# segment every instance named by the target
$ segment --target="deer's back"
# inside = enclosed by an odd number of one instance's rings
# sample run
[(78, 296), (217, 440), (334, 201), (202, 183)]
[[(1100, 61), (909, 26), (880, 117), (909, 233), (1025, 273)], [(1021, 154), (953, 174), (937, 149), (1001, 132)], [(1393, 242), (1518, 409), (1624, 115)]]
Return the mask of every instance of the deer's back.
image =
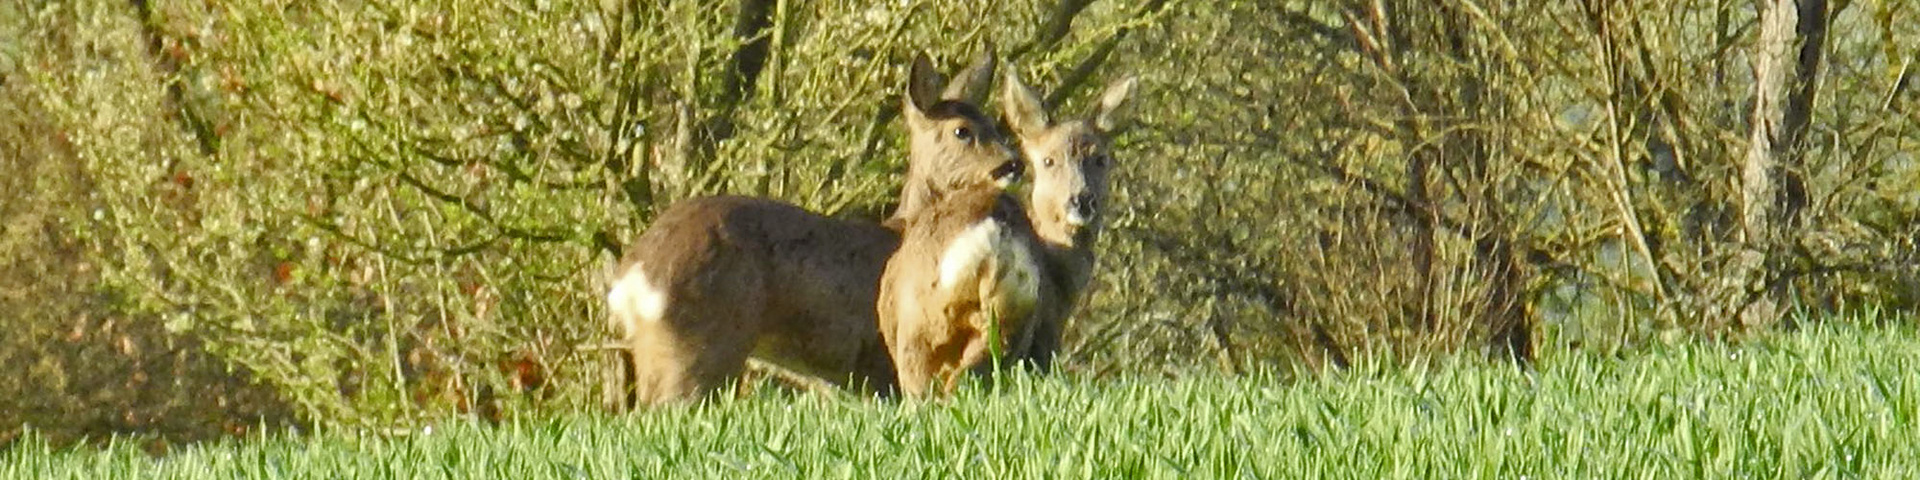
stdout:
[[(898, 233), (874, 223), (830, 218), (781, 201), (741, 196), (715, 196), (682, 200), (663, 212), (622, 259), (622, 270), (637, 268), (667, 293), (674, 307), (662, 320), (683, 331), (745, 331), (758, 337), (757, 354), (793, 369), (816, 375), (844, 375), (849, 357), (864, 349), (880, 348), (873, 308), (880, 275), (900, 240)], [(701, 314), (715, 306), (736, 307), (748, 302), (753, 318), (717, 318)]]
[[(727, 259), (754, 263), (774, 275), (771, 280), (809, 280), (844, 283), (878, 278), (878, 268), (899, 242), (898, 234), (876, 224), (830, 218), (781, 201), (741, 196), (711, 196), (685, 200), (668, 207), (636, 241), (621, 261), (622, 269), (640, 266), (650, 278), (674, 279), (675, 286), (706, 280), (698, 277), (715, 275), (704, 268)], [(847, 273), (856, 278), (817, 278), (821, 273)], [(859, 268), (865, 264), (877, 268)]]

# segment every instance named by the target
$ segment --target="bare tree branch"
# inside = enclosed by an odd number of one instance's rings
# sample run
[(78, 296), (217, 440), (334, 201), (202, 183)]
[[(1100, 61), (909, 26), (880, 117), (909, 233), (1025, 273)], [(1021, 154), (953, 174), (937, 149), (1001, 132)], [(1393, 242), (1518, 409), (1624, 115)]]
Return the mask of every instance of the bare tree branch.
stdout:
[(1009, 60), (1015, 60), (1028, 53), (1051, 48), (1064, 38), (1070, 31), (1072, 22), (1077, 15), (1093, 2), (1091, 0), (1060, 0), (1051, 11), (1047, 21), (1036, 33), (1036, 37), (1014, 49), (1005, 57)]
[[(1046, 105), (1057, 105), (1084, 86), (1090, 76), (1105, 64), (1118, 44), (1123, 40), (1137, 27), (1132, 24), (1120, 28), (1068, 73), (1046, 98)], [(1144, 19), (1161, 11), (1167, 4), (1166, 0), (1150, 0), (1141, 6), (1132, 18), (1136, 20)]]
[(220, 139), (211, 122), (186, 96), (186, 83), (180, 73), (181, 64), (168, 52), (164, 35), (155, 26), (152, 8), (148, 0), (130, 0), (139, 18), (141, 34), (144, 38), (148, 56), (154, 60), (154, 66), (165, 87), (167, 103), (178, 112), (181, 125), (194, 140), (200, 154), (211, 157), (219, 152)]
[(1358, 40), (1350, 30), (1337, 27), (1314, 18), (1305, 11), (1280, 11), (1278, 18), (1282, 24), (1303, 30), (1310, 33), (1328, 43), (1333, 45), (1358, 51), (1360, 45)]

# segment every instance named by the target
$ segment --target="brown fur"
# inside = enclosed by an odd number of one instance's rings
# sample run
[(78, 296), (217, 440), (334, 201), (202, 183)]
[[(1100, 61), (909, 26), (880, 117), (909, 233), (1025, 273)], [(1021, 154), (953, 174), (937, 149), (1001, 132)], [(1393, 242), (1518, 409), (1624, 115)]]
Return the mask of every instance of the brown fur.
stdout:
[(622, 282), (645, 282), (629, 288), (650, 288), (662, 293), (657, 318), (632, 306), (613, 305), (615, 324), (623, 330), (634, 359), (633, 395), (645, 403), (694, 399), (721, 387), (741, 372), (749, 355), (758, 356), (778, 365), (840, 385), (861, 385), (885, 390), (893, 383), (891, 367), (872, 329), (862, 319), (872, 318), (858, 308), (877, 282), (886, 257), (900, 242), (897, 233), (876, 224), (827, 218), (786, 203), (760, 198), (724, 196), (689, 199), (668, 208), (640, 238), (622, 261)]
[[(898, 206), (886, 224), (896, 230), (901, 230), (905, 220), (937, 201), (946, 192), (968, 184), (978, 183), (983, 165), (976, 163), (980, 157), (969, 152), (980, 147), (979, 129), (995, 124), (977, 105), (984, 104), (995, 66), (995, 58), (989, 53), (956, 78), (942, 95), (935, 97), (931, 87), (938, 79), (915, 83), (903, 100), (903, 115), (908, 126), (910, 159)], [(1003, 187), (1024, 170), (1015, 152), (1009, 149), (1000, 163), (990, 166), (992, 178)], [(915, 71), (932, 71), (923, 57), (915, 61)], [(963, 140), (956, 135), (962, 127), (973, 133), (974, 141)]]
[[(1018, 139), (1023, 156), (1031, 165), (1033, 180), (1027, 210), (1041, 243), (1047, 276), (1028, 348), (1013, 352), (1013, 358), (1042, 372), (1050, 371), (1053, 358), (1059, 349), (1066, 324), (1090, 284), (1097, 258), (1093, 249), (1104, 224), (1104, 214), (1109, 192), (1109, 172), (1117, 166), (1111, 152), (1111, 137), (1138, 82), (1131, 76), (1110, 83), (1087, 118), (1055, 122), (1045, 112), (1039, 95), (1021, 82), (1012, 68), (1008, 68), (1003, 104), (1010, 132)], [(1076, 209), (1080, 211), (1081, 222), (1068, 221)]]
[[(1035, 172), (1030, 204), (1022, 211), (1010, 197), (984, 188), (955, 191), (906, 222), (903, 243), (887, 265), (876, 306), (883, 338), (893, 358), (902, 390), (910, 396), (925, 396), (938, 380), (943, 393), (952, 391), (961, 372), (982, 370), (990, 348), (999, 347), (1013, 359), (1048, 371), (1066, 323), (1090, 281), (1095, 258), (1092, 248), (1101, 229), (1111, 167), (1109, 132), (1114, 128), (1120, 107), (1130, 98), (1136, 81), (1129, 77), (1110, 85), (1090, 119), (1054, 123), (1048, 118), (1037, 95), (1009, 71), (1004, 102), (1008, 120)], [(996, 224), (1004, 234), (983, 246), (990, 253), (962, 257), (951, 254), (960, 238), (984, 224)], [(1039, 275), (1033, 293), (1007, 289), (1026, 267)], [(949, 270), (981, 270), (967, 285), (947, 285)], [(1033, 265), (1014, 265), (1010, 259), (1024, 259)], [(952, 265), (955, 258), (972, 263)]]
[[(775, 200), (724, 196), (690, 199), (667, 208), (631, 246), (614, 273), (615, 283), (608, 296), (610, 320), (623, 336), (628, 361), (627, 404), (656, 404), (699, 399), (737, 379), (750, 356), (797, 373), (815, 376), (839, 386), (861, 386), (883, 394), (892, 390), (896, 376), (879, 337), (873, 312), (879, 275), (900, 240), (899, 233), (876, 223), (833, 219)], [(943, 81), (923, 56), (915, 61), (909, 93), (903, 103), (912, 137), (907, 184), (902, 194), (938, 198), (953, 183), (991, 183), (1015, 158), (999, 132), (966, 99), (978, 97), (980, 65), (936, 98), (934, 87)], [(987, 56), (984, 76), (991, 79), (992, 59)], [(964, 138), (953, 133), (962, 126), (968, 130)]]
[(1032, 317), (1040, 294), (1039, 243), (1024, 212), (1013, 197), (989, 185), (957, 190), (907, 221), (902, 246), (888, 262), (881, 283), (876, 309), (883, 337), (893, 357), (901, 389), (907, 396), (922, 397), (937, 385), (941, 393), (950, 393), (963, 372), (987, 366), (990, 351), (1008, 352), (1025, 349)]

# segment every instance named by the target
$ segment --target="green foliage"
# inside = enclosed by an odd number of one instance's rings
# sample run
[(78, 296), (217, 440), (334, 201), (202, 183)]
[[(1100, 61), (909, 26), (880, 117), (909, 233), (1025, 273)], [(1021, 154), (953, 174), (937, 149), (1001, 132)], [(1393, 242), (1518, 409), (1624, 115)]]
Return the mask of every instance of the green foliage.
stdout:
[[(1813, 199), (1800, 227), (1776, 242), (1748, 241), (1733, 233), (1751, 87), (1752, 2), (1630, 3), (1595, 11), (1567, 2), (1439, 2), (1374, 13), (1378, 2), (784, 1), (690, 2), (118, 2), (75, 0), (0, 5), (0, 139), (8, 164), (0, 249), (11, 260), (0, 281), (0, 316), (23, 325), (0, 357), (38, 365), (34, 380), (133, 373), (76, 373), (72, 364), (101, 356), (50, 351), (114, 351), (124, 339), (165, 352), (181, 377), (272, 392), (265, 404), (305, 423), (405, 427), (464, 412), (500, 419), (514, 409), (578, 409), (592, 404), (604, 375), (603, 269), (660, 208), (682, 197), (720, 192), (772, 196), (835, 215), (876, 219), (888, 209), (904, 165), (896, 112), (909, 58), (927, 50), (950, 69), (991, 44), (1067, 118), (1087, 111), (1095, 85), (1128, 73), (1143, 78), (1130, 127), (1117, 138), (1118, 169), (1095, 291), (1069, 327), (1063, 370), (1091, 376), (1358, 364), (1375, 355), (1411, 360), (1477, 349), (1526, 358), (1564, 347), (1610, 352), (1678, 336), (1724, 337), (1762, 328), (1718, 315), (1756, 292), (1781, 292), (1809, 312), (1920, 306), (1920, 197), (1912, 84), (1916, 9), (1900, 1), (1844, 7), (1835, 14), (1802, 169)], [(1759, 285), (1723, 286), (1728, 261), (1758, 251), (1771, 255)]]
[[(73, 227), (102, 252), (100, 288), (125, 296), (123, 309), (162, 320), (169, 332), (194, 339), (279, 391), (308, 420), (376, 425), (497, 406), (502, 393), (541, 387), (549, 375), (572, 379), (537, 397), (575, 405), (589, 403), (597, 371), (602, 266), (657, 208), (679, 197), (716, 192), (773, 195), (823, 211), (881, 212), (903, 165), (892, 113), (909, 56), (925, 49), (950, 60), (970, 56), (992, 37), (963, 19), (1032, 16), (1035, 5), (954, 3), (865, 5), (855, 1), (774, 6), (766, 37), (734, 36), (735, 12), (686, 2), (343, 4), (264, 2), (217, 5), (159, 2), (144, 10), (117, 3), (80, 1), (23, 5), (17, 49), (35, 63), (8, 76), (17, 99), (39, 103), (41, 128), (72, 139), (73, 151), (36, 154), (72, 157), (95, 187), (96, 223)], [(758, 82), (735, 82), (733, 51), (764, 37), (772, 47)]]
[[(1116, 54), (1145, 72), (1139, 130), (1122, 141), (1116, 231), (1107, 237), (1103, 289), (1074, 327), (1074, 362), (1104, 370), (1112, 365), (1181, 371), (1200, 358), (1229, 369), (1271, 361), (1337, 365), (1388, 352), (1406, 358), (1470, 348), (1508, 356), (1515, 347), (1621, 349), (1661, 338), (1737, 336), (1769, 324), (1741, 324), (1731, 314), (1757, 297), (1782, 295), (1790, 308), (1838, 312), (1875, 305), (1911, 311), (1917, 284), (1912, 196), (1911, 148), (1920, 131), (1910, 107), (1917, 93), (1900, 80), (1911, 72), (1912, 9), (1836, 5), (1802, 166), (1780, 169), (1806, 179), (1811, 206), (1772, 240), (1743, 238), (1738, 230), (1742, 160), (1748, 153), (1753, 2), (1617, 3), (1601, 7), (1573, 2), (1450, 2), (1385, 5), (1375, 2), (1218, 2), (1170, 8), (1163, 28), (1144, 28)], [(1731, 260), (1754, 253), (1766, 255), (1763, 277), (1752, 284), (1730, 277)]]
[[(253, 384), (247, 371), (206, 350), (199, 338), (171, 335), (151, 313), (125, 308), (130, 294), (103, 284), (106, 269), (120, 253), (105, 228), (99, 178), (76, 155), (119, 146), (98, 144), (115, 137), (137, 144), (145, 138), (139, 130), (111, 121), (123, 99), (136, 96), (138, 89), (106, 88), (95, 82), (100, 79), (139, 80), (141, 72), (122, 58), (84, 62), (91, 74), (53, 77), (54, 65), (79, 65), (74, 51), (103, 40), (96, 33), (130, 25), (101, 21), (113, 18), (102, 14), (86, 22), (73, 21), (72, 12), (0, 2), (0, 172), (0, 255), (0, 318), (8, 332), (0, 337), (0, 365), (8, 366), (9, 375), (0, 376), (0, 446), (12, 444), (30, 426), (44, 439), (66, 445), (82, 437), (112, 432), (160, 433), (177, 442), (242, 433), (261, 423), (279, 425), (290, 418), (276, 391)], [(77, 103), (93, 103), (102, 111), (75, 111)], [(75, 31), (44, 27), (69, 23)]]
[(582, 415), (516, 420), (496, 427), (458, 421), (386, 436), (362, 431), (330, 431), (191, 446), (156, 459), (123, 442), (101, 449), (57, 450), (35, 441), (0, 454), (0, 476), (40, 478), (204, 478), (310, 476), (383, 478), (505, 476), (520, 478), (761, 477), (1235, 478), (1242, 477), (1408, 478), (1637, 477), (1653, 472), (1694, 477), (1908, 477), (1918, 470), (1913, 417), (1920, 414), (1920, 343), (1911, 329), (1814, 328), (1741, 346), (1697, 345), (1632, 354), (1626, 359), (1576, 353), (1545, 360), (1530, 373), (1472, 358), (1419, 363), (1413, 369), (1374, 363), (1344, 373), (1286, 383), (1266, 374), (1241, 376), (1199, 375), (1173, 381), (1140, 376), (1114, 380), (1010, 378), (999, 392), (969, 387), (951, 401), (917, 404), (822, 397), (753, 396), (698, 408), (671, 408), (619, 417)]

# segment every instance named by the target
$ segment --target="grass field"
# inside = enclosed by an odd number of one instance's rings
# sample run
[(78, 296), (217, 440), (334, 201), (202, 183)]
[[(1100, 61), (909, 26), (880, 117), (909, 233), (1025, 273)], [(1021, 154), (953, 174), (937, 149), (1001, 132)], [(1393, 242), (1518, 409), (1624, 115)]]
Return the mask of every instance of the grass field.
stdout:
[(1474, 362), (1406, 369), (1360, 369), (1345, 374), (1283, 384), (1269, 376), (1110, 380), (1011, 380), (998, 392), (971, 391), (948, 403), (908, 404), (821, 397), (763, 395), (696, 409), (672, 409), (625, 417), (585, 414), (499, 425), (455, 424), (402, 436), (331, 432), (198, 445), (153, 458), (126, 442), (61, 451), (30, 440), (1, 455), (9, 478), (1293, 478), (1563, 478), (1836, 477), (1913, 478), (1920, 473), (1920, 431), (1913, 423), (1920, 410), (1920, 345), (1911, 329), (1834, 327), (1786, 334), (1736, 347), (1698, 344), (1615, 358), (1561, 354), (1528, 373)]

